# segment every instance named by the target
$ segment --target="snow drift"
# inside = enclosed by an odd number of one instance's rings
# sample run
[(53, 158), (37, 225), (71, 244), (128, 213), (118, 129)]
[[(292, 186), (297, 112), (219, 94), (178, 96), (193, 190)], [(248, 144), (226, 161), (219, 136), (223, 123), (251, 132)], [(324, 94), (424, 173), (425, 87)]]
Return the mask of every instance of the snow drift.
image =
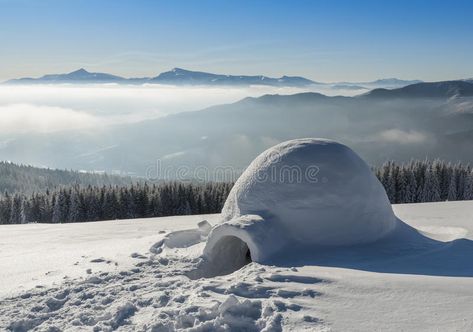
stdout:
[(356, 153), (346, 146), (331, 140), (309, 138), (288, 141), (275, 146), (265, 151), (254, 160), (238, 180), (229, 195), (222, 211), (221, 222), (214, 227), (209, 236), (203, 255), (218, 266), (237, 269), (250, 260), (261, 262), (271, 260), (278, 253), (282, 251), (286, 252), (300, 248), (323, 246), (345, 246), (373, 242), (387, 235), (396, 227), (397, 221), (383, 187), (366, 164)]

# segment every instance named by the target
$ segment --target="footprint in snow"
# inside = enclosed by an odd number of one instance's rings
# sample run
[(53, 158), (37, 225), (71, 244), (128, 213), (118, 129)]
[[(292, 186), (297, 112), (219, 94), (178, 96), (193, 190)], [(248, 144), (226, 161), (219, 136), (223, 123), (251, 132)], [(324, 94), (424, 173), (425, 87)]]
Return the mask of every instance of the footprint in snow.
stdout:
[(97, 259), (93, 259), (89, 262), (94, 263), (100, 263), (105, 262), (107, 261), (103, 258), (95, 258)]
[(139, 259), (145, 259), (149, 258), (141, 254), (134, 252), (136, 253), (132, 253), (131, 256), (132, 258)]

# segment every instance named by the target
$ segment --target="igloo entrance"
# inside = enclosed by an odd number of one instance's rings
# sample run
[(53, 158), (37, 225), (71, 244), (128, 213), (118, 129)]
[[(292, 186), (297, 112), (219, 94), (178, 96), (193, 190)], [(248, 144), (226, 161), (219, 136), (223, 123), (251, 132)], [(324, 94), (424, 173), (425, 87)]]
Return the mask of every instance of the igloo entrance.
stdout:
[(188, 274), (191, 279), (195, 279), (203, 277), (207, 278), (222, 275), (226, 275), (238, 270), (244, 266), (252, 262), (251, 252), (248, 244), (237, 236), (227, 235), (218, 239), (213, 246), (207, 258), (206, 262), (197, 269)]
[(222, 268), (221, 274), (225, 274), (230, 273), (239, 269), (252, 261), (250, 249), (246, 243), (238, 237), (231, 235), (221, 237), (215, 244), (212, 253), (209, 258), (214, 264)]

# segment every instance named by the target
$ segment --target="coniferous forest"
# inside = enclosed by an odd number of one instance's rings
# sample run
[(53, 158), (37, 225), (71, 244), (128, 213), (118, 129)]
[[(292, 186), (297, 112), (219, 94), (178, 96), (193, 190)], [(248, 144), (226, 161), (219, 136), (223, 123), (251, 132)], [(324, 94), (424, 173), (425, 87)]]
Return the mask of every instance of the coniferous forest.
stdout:
[(32, 194), (27, 196), (20, 194), (4, 194), (0, 202), (0, 224), (16, 224), (33, 222), (46, 223), (63, 223), (106, 220), (141, 218), (180, 215), (215, 213), (220, 211), (231, 188), (232, 183), (216, 183), (198, 184), (174, 182), (170, 182), (157, 185), (149, 185), (145, 183), (139, 183), (128, 186), (76, 186)]
[[(213, 182), (205, 183), (171, 182), (156, 184), (140, 182), (135, 184), (113, 185), (108, 184), (98, 185), (88, 185), (76, 184), (68, 186), (60, 186), (47, 190), (34, 193), (11, 193), (7, 191), (0, 197), (0, 224), (17, 224), (33, 222), (46, 223), (60, 223), (139, 218), (181, 215), (216, 213), (220, 212), (233, 183)], [(399, 164), (388, 162), (373, 171), (385, 188), (391, 203), (408, 203), (465, 200), (473, 200), (473, 173), (471, 167), (467, 165), (447, 163), (439, 160), (433, 161), (412, 161), (406, 164)]]
[(421, 161), (417, 160), (404, 164), (397, 164), (394, 162), (388, 162), (379, 168), (373, 169), (376, 175), (384, 187), (391, 203), (412, 203), (446, 201), (467, 200), (473, 200), (473, 175), (471, 167), (460, 163), (452, 164), (440, 160), (428, 161)]

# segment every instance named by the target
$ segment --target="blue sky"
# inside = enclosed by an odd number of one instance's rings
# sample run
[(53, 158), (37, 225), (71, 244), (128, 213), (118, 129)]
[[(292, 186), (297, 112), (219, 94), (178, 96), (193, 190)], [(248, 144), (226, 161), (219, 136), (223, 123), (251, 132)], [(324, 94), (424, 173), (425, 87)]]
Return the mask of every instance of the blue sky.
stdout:
[(47, 73), (67, 72), (82, 67), (92, 71), (102, 71), (128, 76), (150, 76), (174, 67), (231, 74), (299, 75), (322, 81), (357, 81), (388, 77), (411, 79), (437, 80), (473, 77), (473, 1), (400, 0), (394, 1), (347, 1), (335, 0), (315, 1), (293, 0), (289, 1), (252, 0), (234, 1), (186, 0), (166, 1), (126, 0), (0, 0), (0, 79), (24, 76), (37, 76)]

